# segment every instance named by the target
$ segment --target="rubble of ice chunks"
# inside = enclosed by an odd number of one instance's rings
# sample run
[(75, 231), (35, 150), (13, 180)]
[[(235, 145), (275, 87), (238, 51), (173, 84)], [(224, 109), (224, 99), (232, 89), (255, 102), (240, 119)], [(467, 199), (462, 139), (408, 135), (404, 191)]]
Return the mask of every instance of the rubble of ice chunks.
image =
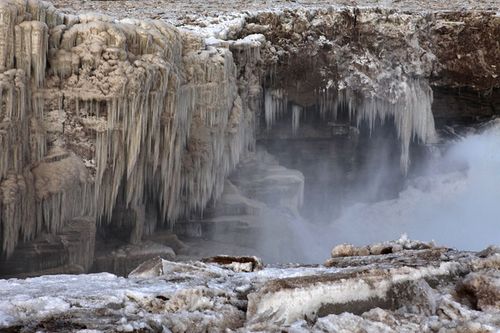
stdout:
[(415, 333), (419, 332), (462, 333), (470, 332), (471, 333), (496, 332), (498, 326), (489, 324), (488, 320), (483, 321), (478, 318), (470, 318), (472, 321), (442, 321), (438, 316), (434, 316), (424, 319), (418, 317), (420, 316), (405, 314), (396, 314), (379, 308), (375, 308), (359, 316), (346, 312), (337, 315), (333, 314), (318, 319), (314, 325), (309, 325), (304, 321), (295, 323), (285, 330), (290, 333), (321, 332), (364, 333), (368, 332), (387, 333), (395, 333), (400, 332)]
[(389, 241), (373, 244), (366, 246), (360, 246), (358, 247), (351, 244), (341, 244), (334, 247), (331, 252), (331, 258), (343, 257), (358, 256), (377, 255), (395, 253), (407, 250), (414, 250), (431, 249), (437, 247), (433, 242), (429, 243), (411, 240), (404, 234), (400, 239), (393, 241)]
[[(254, 293), (248, 296), (247, 325), (242, 331), (332, 332), (496, 332), (500, 329), (500, 308), (498, 304), (499, 279), (497, 274), (500, 262), (499, 255), (493, 255), (489, 263), (469, 254), (458, 255), (452, 266), (438, 260), (439, 269), (429, 262), (424, 266), (411, 264), (412, 253), (408, 253), (408, 266), (395, 266), (391, 263), (378, 262), (365, 264), (360, 270), (349, 273), (353, 269), (348, 267), (330, 275), (296, 279), (280, 279), (266, 283)], [(464, 278), (462, 274), (468, 272), (475, 263), (477, 271), (470, 273)], [(369, 285), (365, 289), (360, 287), (365, 283)], [(401, 251), (399, 256), (406, 256)]]
[(365, 256), (366, 263), (355, 262), (358, 257), (343, 257), (354, 262), (352, 266), (336, 267), (291, 265), (287, 266), (264, 266), (257, 270), (242, 270), (231, 264), (246, 262), (263, 265), (258, 259), (222, 256), (201, 261), (177, 262), (156, 258), (140, 265), (126, 279), (107, 274), (45, 276), (27, 280), (12, 279), (0, 281), (0, 329), (62, 323), (104, 332), (121, 331), (221, 332), (226, 330), (241, 332), (471, 332), (498, 332), (500, 324), (499, 286), (500, 254), (492, 248), (482, 253), (462, 252), (448, 249), (439, 256), (416, 260), (416, 253), (430, 251), (434, 249), (418, 249), (418, 242), (405, 240), (398, 242), (412, 249), (386, 254)]
[[(176, 291), (169, 294), (159, 295), (153, 298), (140, 295), (129, 294), (129, 299), (139, 310), (154, 314), (152, 322), (156, 321), (158, 326), (165, 327), (172, 332), (198, 332), (202, 331), (215, 332), (225, 329), (234, 329), (243, 325), (244, 321), (244, 311), (240, 310), (236, 305), (238, 301), (233, 295), (222, 290), (200, 286), (199, 287), (187, 288)], [(130, 325), (134, 327), (140, 326), (144, 320), (129, 321), (126, 325)], [(151, 330), (152, 329), (149, 325), (143, 328)]]
[(491, 269), (480, 274), (476, 273), (470, 273), (463, 279), (457, 287), (457, 293), (470, 301), (473, 308), (484, 311), (498, 309), (500, 308), (500, 271)]
[[(182, 262), (177, 262), (166, 260), (159, 256), (151, 259), (141, 264), (128, 274), (128, 278), (148, 278), (161, 276), (170, 278), (174, 275), (179, 274), (187, 274), (183, 276), (203, 278), (219, 277), (228, 270), (238, 273), (245, 272), (254, 272), (264, 269), (264, 264), (260, 258), (253, 256), (246, 257), (244, 256), (236, 256), (220, 255), (212, 257), (205, 258), (200, 261)], [(192, 272), (197, 275), (192, 276), (187, 272)]]

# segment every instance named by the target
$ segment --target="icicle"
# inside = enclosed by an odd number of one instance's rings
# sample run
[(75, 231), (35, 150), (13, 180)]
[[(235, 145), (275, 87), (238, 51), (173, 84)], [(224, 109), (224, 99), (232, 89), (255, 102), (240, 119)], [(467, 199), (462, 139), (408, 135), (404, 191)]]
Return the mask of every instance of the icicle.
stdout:
[(11, 3), (2, 1), (0, 4), (0, 73), (13, 68), (14, 64), (14, 55), (15, 51), (14, 36), (14, 31), (17, 18), (17, 13), (18, 11), (17, 6)]
[(292, 107), (292, 132), (295, 137), (296, 134), (300, 124), (300, 119), (302, 108), (301, 106), (297, 105), (294, 104)]
[(273, 100), (272, 96), (270, 92), (271, 91), (266, 90), (265, 92), (264, 99), (265, 122), (266, 124), (267, 130), (270, 130), (273, 124), (275, 116), (275, 112)]
[[(411, 80), (401, 82), (400, 87), (401, 93), (394, 103), (375, 97), (361, 99), (359, 103), (356, 107), (358, 126), (361, 121), (367, 121), (371, 132), (374, 128), (376, 120), (379, 119), (383, 122), (390, 116), (394, 117), (394, 121), (401, 146), (401, 155), (400, 162), (402, 173), (407, 174), (410, 163), (410, 144), (414, 139), (424, 143), (431, 143), (435, 141), (437, 135), (435, 129), (433, 116), (431, 107), (433, 99), (432, 90), (425, 81), (410, 79)], [(349, 98), (347, 104), (351, 111), (353, 98), (349, 97), (352, 93), (346, 90), (344, 98)]]
[(23, 69), (30, 79), (32, 75), (34, 78), (35, 87), (42, 87), (45, 76), (46, 59), (48, 48), (48, 29), (46, 23), (35, 21), (28, 21), (17, 25), (15, 29), (16, 33), (16, 64), (18, 69)]
[(329, 112), (332, 119), (337, 120), (337, 100), (335, 99), (335, 95), (332, 91), (331, 85), (334, 83), (328, 81), (328, 85), (324, 88), (319, 89), (317, 93), (317, 103), (319, 106), (319, 110), (320, 118), (324, 121), (327, 117), (327, 113)]
[(269, 131), (275, 122), (279, 119), (283, 117), (286, 112), (288, 108), (288, 102), (287, 97), (283, 89), (278, 89), (274, 90), (266, 90), (264, 96), (264, 107), (266, 127)]

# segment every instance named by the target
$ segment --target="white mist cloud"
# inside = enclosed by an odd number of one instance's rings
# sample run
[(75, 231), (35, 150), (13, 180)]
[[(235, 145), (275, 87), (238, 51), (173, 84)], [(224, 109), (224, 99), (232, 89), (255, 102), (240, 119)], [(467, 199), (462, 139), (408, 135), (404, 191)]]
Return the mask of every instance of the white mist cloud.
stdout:
[[(374, 193), (382, 193), (389, 177), (398, 177), (391, 174), (389, 162), (383, 162), (386, 158), (369, 161), (370, 181), (366, 182), (352, 201), (357, 203), (344, 208), (339, 218), (335, 219), (324, 214), (325, 223), (315, 224), (292, 215), (286, 218), (273, 216), (264, 217), (266, 226), (263, 231), (259, 247), (266, 262), (287, 262), (320, 263), (330, 256), (330, 251), (336, 244), (347, 243), (362, 245), (395, 239), (405, 232), (410, 238), (425, 241), (434, 240), (437, 244), (464, 250), (481, 250), (489, 245), (500, 245), (500, 120), (495, 125), (480, 134), (471, 135), (451, 145), (444, 155), (427, 162), (423, 176), (409, 180), (404, 190), (400, 192), (398, 198), (370, 203), (365, 203), (367, 196), (372, 198)], [(382, 143), (374, 154), (384, 154), (384, 147)]]
[[(427, 175), (411, 181), (409, 186), (396, 199), (370, 204), (357, 204), (345, 210), (340, 218), (332, 222), (333, 239), (335, 243), (349, 242), (357, 244), (363, 244), (395, 238), (406, 231), (411, 239), (434, 240), (439, 244), (450, 246), (465, 250), (478, 250), (492, 244), (500, 244), (500, 125), (496, 125), (481, 134), (469, 136), (452, 146), (443, 157), (429, 165)], [(443, 169), (449, 172), (438, 171)]]

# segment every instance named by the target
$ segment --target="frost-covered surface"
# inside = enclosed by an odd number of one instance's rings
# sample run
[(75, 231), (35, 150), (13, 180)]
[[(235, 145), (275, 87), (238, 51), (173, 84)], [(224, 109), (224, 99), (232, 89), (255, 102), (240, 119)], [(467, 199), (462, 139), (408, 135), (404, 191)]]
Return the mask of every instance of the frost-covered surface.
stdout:
[(376, 7), (415, 11), (444, 10), (481, 10), (490, 9), (494, 10), (500, 8), (497, 0), (468, 0), (464, 1), (454, 0), (445, 1), (433, 0), (405, 0), (401, 1), (389, 0), (359, 0), (355, 1), (347, 0), (298, 0), (294, 1), (282, 0), (267, 1), (263, 0), (255, 0), (242, 2), (235, 0), (228, 1), (222, 0), (201, 1), (197, 0), (182, 1), (178, 0), (170, 1), (144, 0), (139, 3), (116, 0), (103, 3), (98, 1), (54, 0), (53, 2), (59, 7), (68, 12), (83, 11), (81, 10), (109, 13), (121, 16), (129, 16), (137, 14), (143, 15), (149, 18), (175, 19), (181, 21), (183, 25), (194, 21), (199, 17), (212, 17), (212, 23), (218, 22), (218, 17), (239, 12), (269, 11), (276, 10), (305, 8), (358, 6), (363, 7)]
[(42, 332), (64, 332), (69, 330), (90, 329), (107, 332), (117, 331), (166, 332), (218, 332), (228, 329), (239, 332), (276, 331), (285, 330), (291, 332), (330, 332), (334, 331), (365, 332), (400, 332), (403, 327), (406, 332), (448, 331), (481, 332), (496, 332), (500, 327), (500, 310), (498, 300), (500, 289), (500, 277), (497, 273), (500, 266), (500, 253), (494, 248), (476, 254), (435, 247), (406, 239), (391, 243), (421, 249), (403, 250), (397, 253), (345, 258), (345, 263), (337, 262), (337, 267), (291, 265), (259, 269), (258, 265), (249, 272), (240, 269), (245, 260), (255, 260), (251, 258), (222, 257), (213, 260), (222, 264), (195, 262), (177, 263), (159, 259), (154, 259), (144, 264), (128, 278), (120, 278), (110, 274), (70, 275), (45, 276), (23, 280), (16, 279), (0, 280), (0, 329), (38, 329)]

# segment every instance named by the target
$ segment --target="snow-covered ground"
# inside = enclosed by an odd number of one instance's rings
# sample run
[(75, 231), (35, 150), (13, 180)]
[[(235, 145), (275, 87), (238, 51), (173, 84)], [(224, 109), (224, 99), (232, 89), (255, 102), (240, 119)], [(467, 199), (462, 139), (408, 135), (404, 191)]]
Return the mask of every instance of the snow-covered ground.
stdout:
[(175, 1), (159, 0), (127, 1), (120, 0), (108, 1), (51, 0), (55, 5), (65, 11), (74, 13), (86, 11), (91, 11), (110, 14), (122, 17), (138, 16), (157, 19), (161, 18), (179, 22), (185, 24), (200, 16), (212, 17), (212, 21), (217, 21), (221, 14), (232, 14), (236, 12), (247, 12), (266, 11), (305, 8), (319, 8), (327, 6), (340, 7), (352, 6), (390, 8), (415, 11), (472, 9), (473, 10), (498, 10), (500, 6), (497, 0), (450, 0), (446, 1), (434, 0), (359, 0), (355, 1), (351, 0), (261, 0), (235, 1), (217, 0), (204, 1), (196, 0)]

